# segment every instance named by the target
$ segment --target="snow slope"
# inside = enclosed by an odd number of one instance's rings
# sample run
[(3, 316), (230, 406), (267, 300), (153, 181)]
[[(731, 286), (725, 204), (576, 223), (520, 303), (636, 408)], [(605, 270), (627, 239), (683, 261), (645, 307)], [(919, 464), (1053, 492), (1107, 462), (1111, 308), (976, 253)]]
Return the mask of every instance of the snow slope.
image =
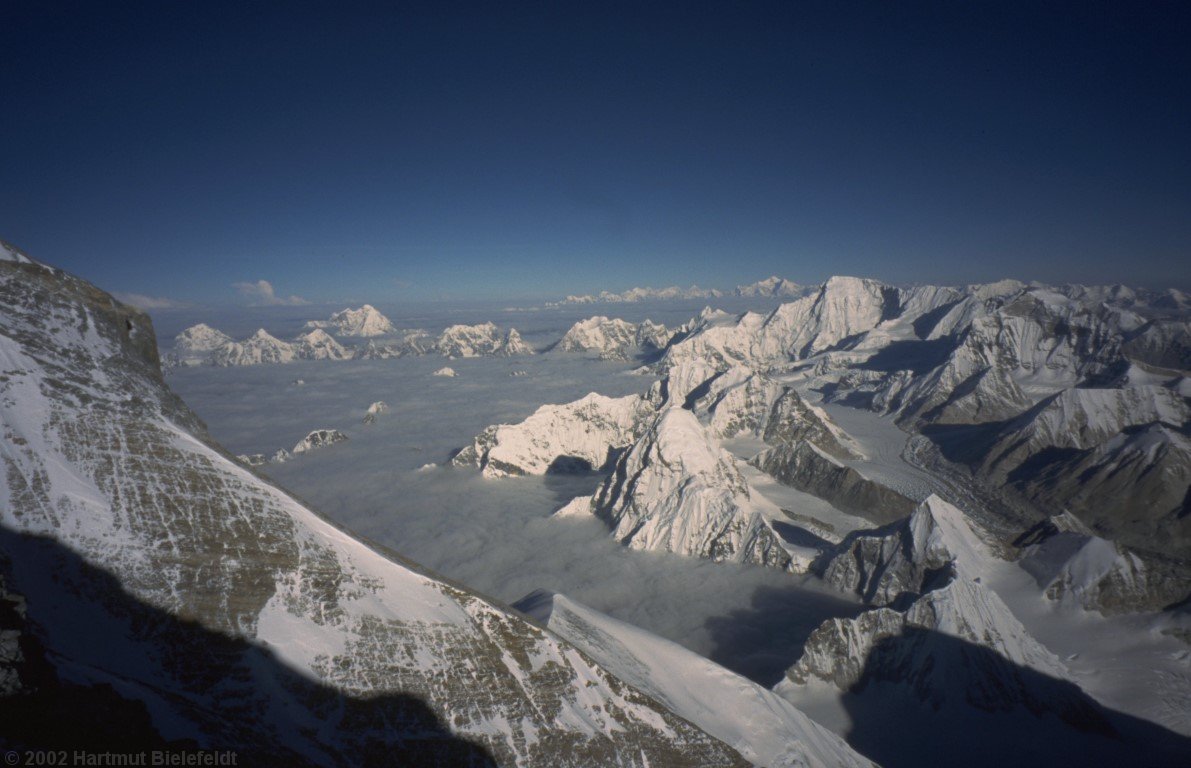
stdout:
[(634, 626), (606, 616), (562, 595), (536, 591), (514, 605), (566, 640), (585, 651), (606, 669), (663, 703), (675, 712), (733, 747), (755, 765), (771, 768), (868, 766), (872, 763), (854, 752), (842, 739), (813, 722), (787, 701), (768, 690), (696, 654)]

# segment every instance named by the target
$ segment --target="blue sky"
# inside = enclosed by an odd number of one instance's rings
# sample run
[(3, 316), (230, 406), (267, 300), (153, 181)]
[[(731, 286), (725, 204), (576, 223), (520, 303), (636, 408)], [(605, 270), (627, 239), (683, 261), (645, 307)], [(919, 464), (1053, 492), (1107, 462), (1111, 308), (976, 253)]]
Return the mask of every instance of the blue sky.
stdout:
[(0, 237), (112, 290), (202, 303), (251, 300), (233, 285), (267, 280), (280, 298), (335, 299), (516, 298), (675, 283), (728, 287), (776, 273), (805, 283), (841, 272), (898, 281), (962, 282), (1004, 278), (1190, 286), (1191, 271), (1191, 7), (1184, 3), (682, 3), (678, 4), (504, 3), (63, 3), (11, 1), (1, 4)]

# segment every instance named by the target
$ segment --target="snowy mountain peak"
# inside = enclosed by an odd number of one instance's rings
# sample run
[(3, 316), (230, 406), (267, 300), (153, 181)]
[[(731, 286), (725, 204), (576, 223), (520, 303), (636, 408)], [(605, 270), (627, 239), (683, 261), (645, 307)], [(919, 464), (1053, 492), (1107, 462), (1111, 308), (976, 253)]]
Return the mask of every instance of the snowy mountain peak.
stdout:
[(173, 348), (167, 359), (167, 365), (196, 365), (205, 362), (211, 353), (226, 344), (233, 343), (231, 337), (206, 324), (200, 323), (187, 328), (175, 336)]
[(762, 564), (791, 569), (795, 563), (777, 535), (753, 504), (748, 486), (731, 456), (710, 439), (692, 412), (676, 405), (665, 407), (639, 439), (618, 460), (613, 474), (602, 484), (591, 502), (591, 510), (613, 528), (613, 537), (633, 548), (663, 551), (717, 560)]
[(333, 313), (327, 321), (308, 321), (306, 325), (312, 328), (331, 328), (337, 335), (357, 337), (374, 337), (395, 333), (396, 329), (389, 319), (369, 304), (365, 304), (357, 309), (349, 308)]
[(627, 360), (637, 354), (655, 352), (663, 348), (670, 335), (666, 327), (646, 320), (638, 325), (621, 319), (612, 319), (605, 316), (594, 316), (573, 324), (553, 349), (560, 352), (574, 352), (595, 354), (601, 359)]
[(515, 329), (511, 329), (504, 335), (493, 322), (473, 325), (457, 324), (445, 328), (434, 341), (432, 348), (445, 357), (467, 358), (491, 355), (500, 356), (529, 355), (534, 354), (534, 350), (523, 341)]
[(807, 288), (791, 281), (776, 276), (772, 276), (751, 284), (738, 286), (735, 290), (735, 295), (743, 297), (796, 297), (806, 293)]
[(346, 360), (352, 358), (352, 352), (341, 345), (331, 336), (323, 330), (317, 328), (295, 338), (294, 347), (299, 358), (315, 360)]
[(868, 604), (892, 605), (928, 592), (958, 576), (977, 579), (987, 574), (989, 563), (995, 556), (961, 511), (934, 494), (917, 506), (908, 518), (874, 530), (859, 531), (849, 536), (828, 556), (815, 566), (825, 580), (844, 590), (857, 592)]
[(232, 340), (229, 336), (203, 322), (187, 328), (174, 337), (174, 351), (182, 354), (207, 353)]
[(519, 424), (490, 426), (452, 460), (454, 466), (476, 466), (482, 469), (484, 476), (493, 478), (514, 475), (538, 475), (553, 471), (582, 468), (590, 469), (605, 467), (618, 449), (623, 449), (635, 439), (652, 411), (650, 403), (640, 396), (632, 395), (620, 398), (610, 398), (592, 392), (579, 400), (560, 405), (544, 405)]
[(250, 337), (241, 342), (227, 342), (213, 351), (207, 359), (209, 364), (217, 366), (232, 366), (253, 365), (267, 363), (289, 363), (298, 358), (298, 351), (295, 346), (273, 337), (262, 327)]

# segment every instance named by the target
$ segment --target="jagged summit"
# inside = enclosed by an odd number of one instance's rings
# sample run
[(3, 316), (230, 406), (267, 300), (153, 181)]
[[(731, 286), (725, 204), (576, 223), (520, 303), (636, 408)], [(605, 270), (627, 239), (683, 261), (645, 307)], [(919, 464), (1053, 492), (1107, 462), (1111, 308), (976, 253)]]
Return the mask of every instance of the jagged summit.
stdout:
[(260, 328), (251, 336), (240, 342), (228, 342), (215, 349), (208, 358), (209, 364), (221, 367), (293, 362), (299, 357), (297, 349), (292, 345), (278, 339), (267, 332), (264, 328)]
[(483, 324), (471, 325), (458, 324), (447, 327), (434, 340), (432, 350), (444, 356), (464, 358), (493, 355), (499, 356), (532, 355), (535, 351), (525, 343), (514, 328), (502, 334), (501, 330), (491, 321)]
[(594, 316), (573, 324), (554, 347), (553, 351), (592, 354), (602, 359), (629, 360), (635, 355), (655, 353), (664, 348), (671, 334), (664, 326), (646, 320), (639, 324), (601, 316)]
[(295, 353), (299, 358), (313, 360), (344, 360), (351, 359), (354, 354), (337, 342), (332, 336), (321, 329), (316, 328), (304, 334), (299, 335), (294, 341)]
[(201, 364), (218, 348), (233, 341), (230, 336), (204, 323), (200, 323), (187, 328), (175, 336), (173, 349), (170, 358), (171, 364), (188, 365)]
[(602, 484), (591, 501), (591, 510), (613, 527), (613, 537), (633, 548), (671, 552), (714, 560), (762, 564), (780, 568), (793, 568), (794, 560), (768, 522), (756, 508), (747, 485), (731, 455), (710, 440), (691, 411), (675, 406), (664, 408), (636, 442), (618, 460), (611, 476)]
[(372, 337), (388, 335), (397, 332), (391, 321), (370, 304), (365, 304), (357, 309), (349, 308), (333, 313), (327, 321), (308, 321), (306, 325), (310, 328), (331, 328), (338, 336), (365, 337)]
[(815, 565), (825, 580), (843, 590), (853, 591), (869, 603), (876, 605), (891, 605), (922, 594), (956, 576), (977, 580), (986, 575), (989, 564), (995, 556), (983, 537), (975, 531), (971, 522), (958, 508), (934, 495), (919, 504), (908, 518), (871, 531), (862, 531), (852, 534), (830, 555)]

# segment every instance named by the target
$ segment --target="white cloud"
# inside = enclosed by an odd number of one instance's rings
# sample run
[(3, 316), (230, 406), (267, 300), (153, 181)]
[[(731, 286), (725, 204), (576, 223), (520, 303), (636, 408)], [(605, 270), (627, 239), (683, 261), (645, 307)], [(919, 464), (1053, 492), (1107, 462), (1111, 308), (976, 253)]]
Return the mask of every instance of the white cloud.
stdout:
[(269, 281), (263, 279), (253, 282), (237, 282), (232, 285), (243, 298), (247, 299), (255, 305), (268, 306), (293, 305), (302, 305), (310, 303), (301, 297), (294, 295), (286, 297), (277, 295), (273, 286)]
[(190, 306), (186, 303), (165, 297), (154, 297), (136, 293), (122, 292), (114, 292), (113, 296), (123, 303), (129, 304), (143, 310), (164, 309), (182, 308)]

